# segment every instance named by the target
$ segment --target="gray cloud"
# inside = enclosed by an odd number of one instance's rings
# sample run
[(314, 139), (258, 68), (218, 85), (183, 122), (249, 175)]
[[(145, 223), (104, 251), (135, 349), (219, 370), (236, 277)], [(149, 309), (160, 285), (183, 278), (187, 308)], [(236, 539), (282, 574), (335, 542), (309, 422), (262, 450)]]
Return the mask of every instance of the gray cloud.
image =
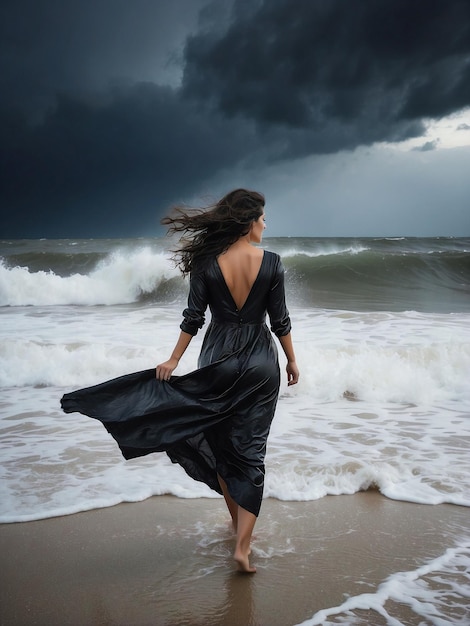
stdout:
[(412, 148), (412, 151), (417, 151), (424, 152), (431, 151), (437, 149), (439, 143), (439, 139), (435, 139), (435, 140), (428, 141), (423, 144), (423, 145)]
[(394, 147), (373, 146), (333, 155), (308, 157), (299, 162), (273, 164), (260, 175), (248, 180), (251, 184), (255, 179), (262, 189), (268, 189), (266, 214), (267, 218), (266, 236), (288, 234), (294, 236), (470, 236), (470, 214), (467, 201), (470, 196), (470, 180), (468, 176), (468, 164), (470, 160), (470, 146), (452, 150), (435, 150), (424, 152), (399, 150)]

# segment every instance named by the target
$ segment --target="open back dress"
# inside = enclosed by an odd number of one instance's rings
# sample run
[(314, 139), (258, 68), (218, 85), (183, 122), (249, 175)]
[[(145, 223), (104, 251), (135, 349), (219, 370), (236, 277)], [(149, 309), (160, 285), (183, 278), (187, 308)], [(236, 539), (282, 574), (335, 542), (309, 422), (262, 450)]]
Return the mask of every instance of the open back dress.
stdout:
[(206, 309), (210, 309), (211, 319), (204, 338), (198, 362), (198, 369), (185, 375), (171, 377), (169, 381), (158, 381), (154, 369), (134, 373), (64, 395), (60, 403), (66, 413), (78, 412), (100, 420), (118, 444), (124, 457), (129, 459), (164, 450), (173, 462), (180, 464), (191, 477), (221, 493), (217, 473), (223, 478), (232, 497), (239, 505), (257, 516), (260, 510), (264, 483), (264, 462), (267, 440), (278, 397), (280, 380), (277, 348), (265, 321), (268, 313), (271, 330), (278, 336), (288, 335), (291, 327), (284, 291), (284, 272), (279, 255), (265, 250), (259, 272), (244, 304), (240, 309), (236, 305), (216, 259), (212, 259), (200, 270), (191, 274), (188, 306), (183, 312), (182, 330), (194, 336), (204, 324)]

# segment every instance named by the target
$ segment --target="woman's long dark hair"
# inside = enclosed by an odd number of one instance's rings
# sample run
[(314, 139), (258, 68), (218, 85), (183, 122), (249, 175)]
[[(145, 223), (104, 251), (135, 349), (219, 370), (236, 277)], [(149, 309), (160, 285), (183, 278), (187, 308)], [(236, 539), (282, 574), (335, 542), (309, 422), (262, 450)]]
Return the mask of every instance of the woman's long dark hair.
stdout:
[(185, 275), (202, 266), (209, 257), (215, 257), (226, 251), (230, 245), (249, 232), (252, 223), (260, 218), (263, 213), (265, 202), (264, 196), (260, 193), (243, 189), (236, 189), (226, 195), (214, 205), (201, 209), (186, 209), (182, 207), (175, 207), (171, 215), (160, 220), (162, 224), (168, 226), (168, 234), (182, 233), (178, 248), (173, 251), (173, 259), (181, 271)]

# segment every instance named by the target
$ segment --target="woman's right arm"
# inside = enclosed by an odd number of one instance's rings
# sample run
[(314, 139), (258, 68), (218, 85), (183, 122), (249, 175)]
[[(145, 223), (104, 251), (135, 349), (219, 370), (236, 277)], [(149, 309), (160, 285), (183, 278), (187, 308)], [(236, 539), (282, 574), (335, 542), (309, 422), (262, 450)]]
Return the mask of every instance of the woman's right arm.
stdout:
[(191, 274), (190, 281), (190, 289), (188, 299), (188, 306), (183, 312), (183, 321), (180, 326), (181, 331), (177, 342), (169, 359), (156, 367), (156, 378), (159, 380), (169, 380), (173, 372), (190, 343), (192, 338), (204, 324), (205, 320), (205, 313), (208, 302), (208, 293), (204, 273)]
[(170, 358), (170, 359), (156, 366), (156, 378), (159, 380), (169, 380), (174, 370), (177, 366), (186, 349), (194, 336), (181, 330), (181, 333)]

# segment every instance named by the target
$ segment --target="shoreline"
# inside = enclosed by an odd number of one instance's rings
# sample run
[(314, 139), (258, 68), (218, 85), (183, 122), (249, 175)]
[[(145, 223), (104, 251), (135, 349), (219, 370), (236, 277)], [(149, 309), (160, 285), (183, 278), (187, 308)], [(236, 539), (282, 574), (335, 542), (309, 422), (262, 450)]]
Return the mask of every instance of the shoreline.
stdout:
[[(255, 532), (252, 561), (258, 570), (253, 577), (236, 573), (232, 560), (233, 542), (228, 517), (221, 499), (181, 499), (171, 496), (157, 496), (144, 501), (42, 520), (0, 525), (0, 545), (3, 563), (0, 596), (2, 626), (42, 624), (55, 625), (139, 625), (236, 626), (252, 624), (259, 626), (286, 626), (308, 620), (318, 611), (340, 605), (349, 597), (373, 591), (393, 573), (413, 570), (442, 555), (460, 539), (469, 536), (468, 508), (454, 505), (422, 505), (390, 500), (374, 490), (347, 496), (329, 496), (310, 502), (286, 502), (265, 498)], [(403, 606), (397, 609), (404, 617), (409, 609)]]

